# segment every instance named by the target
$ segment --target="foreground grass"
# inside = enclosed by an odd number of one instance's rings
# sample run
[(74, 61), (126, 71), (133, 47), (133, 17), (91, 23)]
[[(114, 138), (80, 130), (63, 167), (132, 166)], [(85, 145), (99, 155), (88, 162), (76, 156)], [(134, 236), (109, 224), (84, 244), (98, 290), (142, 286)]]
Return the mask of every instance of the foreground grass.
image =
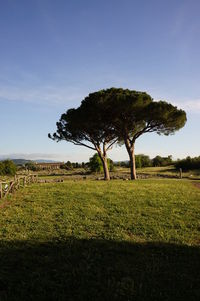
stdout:
[(141, 180), (133, 183), (125, 181), (100, 182), (90, 181), (70, 181), (63, 183), (33, 185), (18, 193), (10, 199), (10, 204), (0, 210), (0, 237), (1, 241), (0, 256), (0, 300), (73, 300), (198, 300), (200, 296), (200, 252), (199, 248), (200, 238), (200, 190), (189, 181), (171, 180)]

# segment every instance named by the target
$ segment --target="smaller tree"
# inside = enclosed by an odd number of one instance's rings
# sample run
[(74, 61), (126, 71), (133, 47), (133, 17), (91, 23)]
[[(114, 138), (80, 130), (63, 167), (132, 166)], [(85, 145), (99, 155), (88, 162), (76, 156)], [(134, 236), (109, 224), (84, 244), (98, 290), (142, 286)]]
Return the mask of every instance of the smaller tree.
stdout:
[(89, 160), (89, 167), (92, 173), (93, 172), (103, 172), (103, 166), (100, 158), (97, 153), (93, 155)]
[(152, 166), (152, 162), (150, 158), (149, 157), (149, 156), (141, 154), (137, 155), (135, 155), (135, 162), (136, 168), (148, 167)]
[(1, 162), (0, 167), (0, 171), (1, 175), (9, 175), (14, 176), (16, 174), (17, 168), (13, 161), (9, 160), (4, 160), (6, 161)]
[[(92, 172), (103, 172), (103, 165), (101, 160), (98, 154), (96, 152), (89, 160), (89, 165), (88, 163), (89, 168), (91, 171)], [(107, 160), (108, 166), (109, 171), (113, 171), (114, 169), (114, 164), (112, 160), (108, 158)]]
[(33, 162), (27, 162), (25, 165), (26, 169), (33, 171), (37, 171), (38, 169), (35, 163)]
[(153, 166), (158, 167), (162, 166), (162, 164), (163, 160), (161, 156), (157, 155), (156, 157), (152, 159), (153, 165)]
[(4, 175), (4, 166), (3, 162), (0, 162), (0, 175)]
[(69, 161), (65, 163), (60, 166), (61, 169), (69, 170), (73, 169), (73, 167), (71, 163), (70, 164), (68, 163)]
[(65, 163), (66, 169), (70, 169), (69, 170), (73, 169), (73, 165), (72, 164), (69, 160)]
[(167, 157), (162, 157), (158, 155), (156, 157), (152, 159), (153, 166), (161, 167), (164, 166), (168, 166), (172, 164), (173, 163), (172, 158), (172, 156), (170, 155)]

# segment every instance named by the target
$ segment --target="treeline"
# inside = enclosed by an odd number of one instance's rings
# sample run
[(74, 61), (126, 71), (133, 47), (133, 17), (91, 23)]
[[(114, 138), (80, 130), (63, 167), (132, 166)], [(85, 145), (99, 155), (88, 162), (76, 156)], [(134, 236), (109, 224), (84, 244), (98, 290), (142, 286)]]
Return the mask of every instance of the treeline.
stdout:
[[(136, 168), (153, 167), (163, 167), (171, 165), (174, 165), (176, 169), (178, 169), (182, 168), (183, 171), (191, 170), (196, 169), (200, 169), (200, 156), (192, 158), (189, 156), (184, 159), (175, 161), (172, 159), (172, 155), (165, 157), (158, 155), (151, 159), (148, 155), (140, 154), (139, 154), (135, 156)], [(62, 166), (62, 168), (67, 169), (84, 168), (89, 169), (93, 172), (98, 172), (102, 171), (102, 164), (100, 159), (96, 153), (94, 156), (90, 158), (89, 162), (85, 163), (84, 162), (80, 163), (75, 163), (68, 161)], [(115, 167), (124, 167), (129, 168), (130, 166), (130, 162), (128, 161), (123, 161), (115, 162), (110, 159), (108, 159), (109, 171), (113, 171)]]
[[(92, 172), (103, 172), (103, 166), (100, 158), (96, 152), (89, 160), (89, 162), (84, 163), (86, 162), (78, 163), (79, 162), (74, 163), (69, 161), (68, 160), (65, 164), (61, 165), (61, 169), (72, 170), (72, 169), (83, 168), (90, 170)], [(110, 159), (108, 157), (108, 165), (109, 171), (113, 171), (114, 169), (114, 162)]]
[(83, 163), (73, 162), (67, 161), (65, 164), (61, 165), (61, 169), (72, 170), (72, 169), (81, 168), (86, 168), (88, 165), (88, 163), (82, 162)]
[[(86, 168), (88, 165), (88, 163), (82, 162), (83, 163), (73, 162), (67, 161), (67, 162), (61, 165), (60, 168), (63, 169), (70, 170), (78, 168)], [(39, 166), (34, 162), (28, 162), (22, 165), (18, 165), (18, 169), (24, 170), (23, 169), (34, 171), (39, 171), (44, 169)]]
[[(167, 157), (163, 157), (159, 156), (159, 155), (152, 159), (147, 155), (141, 154), (135, 156), (136, 168), (151, 167), (157, 167), (168, 166), (174, 164), (173, 159), (172, 161), (172, 156), (170, 155)], [(75, 163), (68, 161), (60, 167), (63, 169), (71, 170), (77, 168), (84, 168), (88, 169), (92, 172), (99, 172), (103, 171), (103, 166), (100, 158), (96, 152), (89, 160), (89, 162), (85, 163), (84, 162), (80, 163)], [(109, 171), (113, 171), (115, 167), (125, 167), (129, 168), (130, 166), (130, 162), (128, 161), (115, 162), (108, 158), (108, 165)]]
[[(184, 171), (200, 169), (200, 156), (192, 158), (189, 156), (181, 160), (173, 161), (171, 155), (164, 157), (158, 155), (152, 159), (148, 155), (140, 154), (135, 156), (136, 168), (153, 167), (163, 167), (171, 165), (174, 165), (176, 169), (180, 169), (180, 168)], [(102, 162), (100, 158), (97, 153), (91, 157), (87, 163), (83, 162), (81, 163), (68, 161), (62, 165), (61, 164), (61, 169), (71, 170), (83, 168), (89, 171), (94, 172), (103, 172), (103, 167)], [(15, 175), (17, 170), (25, 169), (27, 170), (38, 171), (39, 167), (33, 162), (29, 162), (24, 165), (20, 165), (16, 166), (12, 160), (6, 160), (0, 162), (0, 176), (9, 175)], [(109, 171), (114, 171), (115, 167), (123, 167), (130, 168), (130, 162), (128, 161), (113, 162), (111, 159), (108, 159), (108, 165)]]
[(6, 161), (1, 161), (0, 164), (0, 175), (2, 176), (9, 175), (14, 176), (16, 174), (17, 168), (13, 161), (9, 160), (4, 160)]
[[(136, 168), (151, 167), (161, 167), (168, 166), (174, 164), (173, 159), (172, 161), (172, 156), (170, 155), (166, 157), (162, 157), (158, 155), (152, 159), (147, 155), (141, 154), (137, 155), (135, 157)], [(130, 164), (129, 161), (121, 161), (123, 162), (119, 162), (113, 163), (117, 166), (124, 167), (129, 167)]]
[(180, 160), (179, 160), (175, 163), (175, 167), (178, 169), (180, 169), (180, 168), (184, 171), (191, 170), (200, 169), (200, 156), (192, 158), (189, 156), (184, 159)]

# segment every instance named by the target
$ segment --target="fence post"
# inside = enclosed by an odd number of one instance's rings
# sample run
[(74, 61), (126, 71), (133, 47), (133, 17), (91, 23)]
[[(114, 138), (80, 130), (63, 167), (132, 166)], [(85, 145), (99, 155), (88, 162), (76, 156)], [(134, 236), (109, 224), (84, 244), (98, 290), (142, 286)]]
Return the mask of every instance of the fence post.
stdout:
[(11, 189), (10, 187), (10, 192), (13, 193), (14, 189), (14, 181), (10, 181), (10, 185)]
[(33, 183), (38, 182), (37, 179), (38, 179), (38, 175), (29, 174), (29, 175), (21, 177), (14, 176), (14, 180), (6, 182), (0, 182), (0, 199), (4, 198), (5, 197), (10, 193), (12, 193), (19, 189), (20, 187), (24, 187), (25, 185)]
[(16, 186), (18, 190), (20, 187), (20, 178), (18, 178), (17, 181)]
[(182, 168), (180, 168), (179, 171), (179, 178), (182, 179)]

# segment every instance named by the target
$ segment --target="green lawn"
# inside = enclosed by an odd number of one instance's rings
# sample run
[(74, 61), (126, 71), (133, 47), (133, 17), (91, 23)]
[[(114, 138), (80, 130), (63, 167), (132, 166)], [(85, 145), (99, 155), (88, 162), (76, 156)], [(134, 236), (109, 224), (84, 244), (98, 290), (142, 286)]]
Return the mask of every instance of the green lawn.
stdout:
[(134, 182), (117, 180), (109, 182), (97, 181), (68, 181), (63, 183), (45, 184), (34, 184), (18, 192), (8, 200), (0, 201), (6, 203), (0, 210), (0, 300), (146, 300), (200, 300), (200, 189), (194, 186), (192, 182), (183, 180), (168, 180), (139, 180)]

